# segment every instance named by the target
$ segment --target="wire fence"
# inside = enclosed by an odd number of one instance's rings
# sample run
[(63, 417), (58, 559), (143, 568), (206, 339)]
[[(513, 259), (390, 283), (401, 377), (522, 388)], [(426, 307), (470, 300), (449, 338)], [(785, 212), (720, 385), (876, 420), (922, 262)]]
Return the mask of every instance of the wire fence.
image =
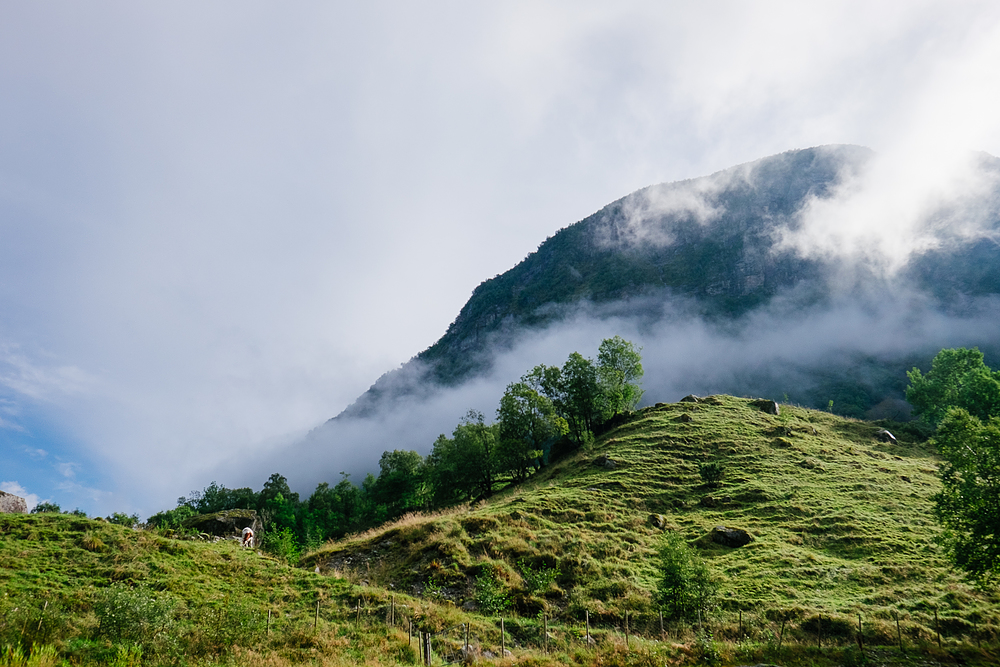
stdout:
[[(661, 614), (591, 614), (586, 610), (578, 617), (552, 616), (542, 613), (532, 617), (510, 616), (485, 617), (476, 624), (458, 623), (439, 629), (428, 629), (426, 621), (407, 607), (397, 606), (393, 597), (386, 602), (360, 599), (349, 610), (330, 608), (322, 617), (331, 622), (353, 620), (357, 625), (377, 623), (404, 630), (421, 664), (450, 664), (511, 656), (513, 651), (549, 653), (569, 651), (576, 647), (615, 643), (629, 650), (655, 642), (685, 643), (703, 639), (736, 643), (755, 643), (777, 651), (794, 646), (812, 646), (818, 649), (892, 647), (905, 651), (935, 644), (939, 647), (961, 645), (994, 648), (1000, 636), (1000, 619), (974, 613), (964, 614), (955, 610), (925, 609), (907, 612), (883, 607), (847, 613), (810, 613), (795, 609), (776, 609), (719, 614), (680, 621), (669, 621)], [(321, 607), (317, 605), (316, 624), (320, 618)]]

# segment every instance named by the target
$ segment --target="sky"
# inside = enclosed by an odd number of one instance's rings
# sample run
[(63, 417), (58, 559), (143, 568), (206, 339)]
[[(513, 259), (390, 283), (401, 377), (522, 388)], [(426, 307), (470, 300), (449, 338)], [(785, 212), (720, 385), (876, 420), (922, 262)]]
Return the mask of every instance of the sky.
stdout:
[[(804, 252), (834, 252), (866, 245), (873, 225), (887, 225), (884, 241), (906, 231), (906, 202), (950, 183), (970, 149), (1000, 155), (1000, 7), (988, 2), (482, 2), (328, 2), (24, 3), (0, 1), (0, 490), (102, 516), (117, 511), (147, 516), (211, 481), (260, 489), (266, 467), (313, 428), (340, 412), (385, 372), (398, 367), (440, 337), (478, 283), (512, 267), (555, 231), (646, 185), (696, 177), (786, 150), (833, 143), (864, 144), (884, 156), (868, 187), (814, 213), (824, 225)], [(920, 247), (918, 237), (886, 250), (900, 258)], [(388, 448), (382, 443), (346, 439), (343, 448)], [(424, 428), (430, 436), (447, 429), (435, 421)], [(824, 234), (846, 216), (853, 223)]]

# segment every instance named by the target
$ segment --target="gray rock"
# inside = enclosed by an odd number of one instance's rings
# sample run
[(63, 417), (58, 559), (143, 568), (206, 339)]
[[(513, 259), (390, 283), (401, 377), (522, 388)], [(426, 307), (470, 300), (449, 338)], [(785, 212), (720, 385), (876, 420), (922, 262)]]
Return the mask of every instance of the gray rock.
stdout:
[(0, 490), (0, 513), (27, 513), (26, 499)]
[(678, 417), (676, 421), (683, 423), (689, 423), (693, 421), (693, 417), (687, 413), (683, 413)]
[(692, 394), (684, 397), (679, 402), (686, 403), (698, 403), (702, 401), (702, 398)]
[(875, 433), (875, 438), (882, 442), (887, 443), (894, 444), (898, 444), (896, 439), (891, 432), (885, 429), (881, 429)]
[(779, 407), (776, 401), (765, 399), (757, 399), (752, 401), (751, 400), (751, 405), (755, 406), (765, 413), (778, 416), (780, 413)]
[(742, 529), (723, 526), (717, 526), (711, 531), (710, 536), (713, 542), (726, 546), (735, 548), (744, 546), (755, 540), (747, 531)]
[(594, 464), (600, 467), (604, 468), (608, 470), (615, 470), (618, 466), (617, 462), (606, 455), (602, 455), (596, 459), (595, 458)]
[(648, 517), (648, 521), (651, 526), (655, 528), (662, 529), (665, 527), (666, 523), (665, 517), (660, 514), (652, 514)]

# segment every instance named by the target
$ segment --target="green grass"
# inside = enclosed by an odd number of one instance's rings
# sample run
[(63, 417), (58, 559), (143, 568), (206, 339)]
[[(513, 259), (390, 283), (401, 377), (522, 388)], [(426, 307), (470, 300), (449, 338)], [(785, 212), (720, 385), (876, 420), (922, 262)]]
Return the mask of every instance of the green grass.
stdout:
[[(282, 665), (415, 664), (418, 655), (404, 624), (434, 633), (435, 655), (456, 657), (467, 623), (473, 645), (497, 653), (500, 642), (499, 618), (478, 612), (476, 601), (504, 609), (505, 643), (514, 656), (500, 663), (604, 665), (723, 664), (861, 664), (851, 647), (859, 613), (871, 658), (879, 664), (910, 665), (915, 656), (944, 663), (995, 664), (1000, 595), (972, 587), (950, 568), (937, 544), (930, 497), (937, 489), (937, 458), (912, 428), (891, 426), (900, 444), (882, 444), (872, 437), (879, 426), (785, 405), (780, 416), (766, 415), (745, 399), (719, 396), (697, 403), (658, 405), (489, 501), (432, 515), (415, 515), (305, 554), (298, 568), (231, 542), (183, 541), (70, 515), (0, 515), (0, 651), (0, 667), (24, 664), (34, 649), (37, 664), (203, 664)], [(694, 626), (668, 626), (662, 638), (652, 599), (656, 578), (656, 549), (665, 530), (678, 532), (698, 549), (721, 584), (717, 608), (703, 618), (703, 629), (715, 638), (696, 641)], [(174, 604), (170, 626), (149, 630), (141, 655), (100, 630), (96, 604), (115, 582)], [(750, 545), (733, 549), (714, 544), (706, 537), (717, 524), (746, 529), (756, 538)], [(722, 481), (705, 485), (699, 470), (708, 462), (723, 463)], [(543, 622), (549, 627), (549, 655), (541, 652)], [(597, 645), (584, 643), (587, 613)], [(896, 617), (907, 654), (897, 649)], [(385, 623), (395, 604), (397, 627)], [(629, 614), (629, 643), (623, 628)], [(614, 460), (614, 469), (595, 463)], [(944, 635), (939, 649), (935, 628)]]
[[(719, 606), (712, 619), (731, 633), (741, 611), (746, 618), (855, 619), (860, 612), (875, 640), (895, 643), (895, 613), (915, 641), (933, 637), (935, 611), (953, 639), (982, 636), (995, 640), (1000, 622), (997, 593), (977, 590), (951, 569), (936, 541), (939, 530), (932, 517), (931, 495), (938, 489), (936, 454), (909, 428), (900, 424), (899, 445), (881, 444), (873, 436), (880, 426), (786, 405), (778, 417), (766, 414), (744, 399), (721, 396), (697, 404), (679, 403), (644, 409), (634, 419), (566, 459), (549, 466), (529, 482), (479, 505), (429, 517), (413, 517), (324, 547), (303, 559), (309, 566), (420, 594), (428, 587), (460, 606), (474, 599), (473, 579), (488, 566), (503, 574), (519, 614), (579, 620), (587, 610), (598, 623), (615, 623), (628, 611), (649, 623), (656, 578), (655, 552), (662, 530), (649, 520), (652, 514), (697, 546), (721, 584)], [(529, 593), (517, 566), (519, 562), (558, 569), (556, 581), (545, 591)], [(750, 545), (732, 550), (705, 539), (716, 525), (744, 528), (756, 538)], [(725, 477), (718, 485), (703, 485), (698, 466), (715, 460), (725, 463)], [(603, 455), (617, 462), (614, 470), (594, 464)], [(775, 621), (763, 624), (776, 631)]]

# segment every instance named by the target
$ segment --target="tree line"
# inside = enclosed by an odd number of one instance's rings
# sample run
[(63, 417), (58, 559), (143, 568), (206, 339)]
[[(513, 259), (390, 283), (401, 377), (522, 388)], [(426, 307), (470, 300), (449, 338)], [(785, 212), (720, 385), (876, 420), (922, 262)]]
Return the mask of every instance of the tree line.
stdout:
[(147, 522), (154, 527), (177, 529), (191, 516), (233, 509), (255, 509), (265, 522), (265, 533), (282, 542), (291, 553), (398, 518), (408, 512), (430, 510), (488, 497), (504, 486), (522, 482), (550, 461), (580, 447), (616, 417), (634, 410), (643, 394), (640, 384), (643, 372), (640, 348), (619, 336), (602, 340), (595, 360), (573, 352), (562, 366), (538, 365), (506, 387), (491, 424), (481, 412), (469, 409), (449, 435), (440, 434), (426, 458), (413, 450), (384, 451), (379, 461), (379, 475), (369, 473), (358, 487), (345, 473), (335, 486), (323, 481), (305, 501), (290, 489), (286, 477), (273, 473), (258, 493), (249, 488), (229, 489), (213, 481), (206, 489), (178, 498), (176, 508), (152, 515)]

